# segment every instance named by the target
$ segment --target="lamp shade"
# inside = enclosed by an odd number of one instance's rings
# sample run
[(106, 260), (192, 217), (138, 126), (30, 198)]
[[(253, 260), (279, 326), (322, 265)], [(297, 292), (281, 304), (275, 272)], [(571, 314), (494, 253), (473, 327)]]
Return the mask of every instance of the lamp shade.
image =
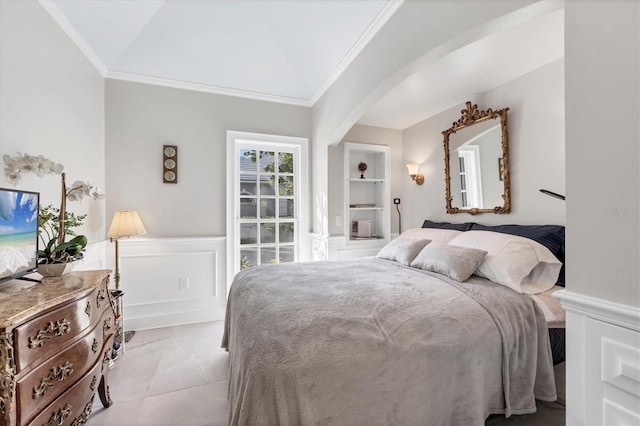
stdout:
[(409, 175), (417, 175), (419, 172), (419, 164), (414, 162), (410, 163), (407, 163), (406, 165), (408, 169), (409, 173)]
[(111, 238), (115, 238), (136, 235), (142, 235), (146, 234), (146, 230), (137, 212), (133, 210), (120, 210), (115, 213), (107, 236)]

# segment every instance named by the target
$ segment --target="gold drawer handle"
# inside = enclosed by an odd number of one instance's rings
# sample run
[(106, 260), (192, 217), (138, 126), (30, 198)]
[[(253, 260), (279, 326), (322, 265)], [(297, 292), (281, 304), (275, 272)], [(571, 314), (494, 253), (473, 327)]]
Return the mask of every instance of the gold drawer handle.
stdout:
[(91, 414), (92, 410), (93, 403), (95, 396), (95, 394), (85, 406), (84, 409), (80, 415), (74, 419), (70, 426), (79, 426), (85, 424), (88, 420)]
[(103, 367), (111, 361), (112, 357), (112, 348), (110, 348), (105, 351), (103, 359)]
[(97, 384), (97, 377), (95, 376), (94, 375), (90, 384), (90, 390), (94, 392)]
[(87, 306), (86, 304), (85, 313), (89, 316), (87, 317), (91, 317), (91, 313), (92, 309), (90, 301), (87, 301)]
[(99, 342), (94, 337), (93, 341), (92, 346), (91, 348), (93, 353), (96, 353), (98, 349), (98, 346)]
[(64, 318), (62, 321), (50, 321), (47, 326), (47, 328), (43, 330), (39, 330), (35, 336), (29, 338), (29, 347), (32, 348), (42, 347), (46, 341), (51, 339), (56, 336), (61, 336), (71, 331), (70, 322)]
[(61, 426), (71, 414), (72, 407), (70, 404), (66, 404), (65, 406), (57, 411), (52, 413), (51, 417), (47, 423), (42, 426)]
[(5, 424), (10, 424), (11, 416), (10, 410), (15, 395), (16, 385), (16, 370), (12, 332), (4, 331), (0, 333), (0, 421), (4, 420)]
[(111, 328), (111, 317), (108, 318), (103, 321), (103, 334), (106, 334)]
[(73, 365), (67, 361), (65, 364), (52, 368), (48, 376), (41, 379), (40, 385), (35, 387), (33, 391), (33, 399), (36, 399), (44, 395), (46, 391), (54, 386), (54, 380), (59, 382), (63, 381), (73, 373)]
[(103, 289), (101, 289), (100, 291), (99, 289), (96, 299), (97, 307), (100, 308), (101, 303), (107, 298), (106, 293), (107, 292)]

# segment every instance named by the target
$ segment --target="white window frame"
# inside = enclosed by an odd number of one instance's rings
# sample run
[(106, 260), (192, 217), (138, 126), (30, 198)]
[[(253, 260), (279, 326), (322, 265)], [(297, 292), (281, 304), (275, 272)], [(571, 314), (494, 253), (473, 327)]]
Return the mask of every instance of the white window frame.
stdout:
[(234, 131), (227, 131), (227, 274), (227, 290), (228, 292), (233, 278), (240, 269), (239, 261), (240, 251), (240, 165), (238, 153), (240, 149), (249, 147), (265, 151), (282, 149), (292, 151), (294, 156), (294, 210), (296, 217), (296, 245), (297, 261), (309, 261), (309, 209), (309, 176), (308, 139), (304, 138)]
[(464, 177), (466, 181), (466, 189), (468, 205), (462, 208), (483, 208), (483, 202), (482, 183), (480, 165), (480, 160), (479, 147), (475, 145), (466, 145), (466, 144), (457, 150), (459, 157), (464, 159), (465, 167)]

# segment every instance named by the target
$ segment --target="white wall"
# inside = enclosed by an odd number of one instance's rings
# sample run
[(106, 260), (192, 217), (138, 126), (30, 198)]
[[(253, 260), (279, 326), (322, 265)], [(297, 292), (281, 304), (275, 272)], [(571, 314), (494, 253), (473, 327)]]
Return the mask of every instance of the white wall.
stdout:
[(640, 172), (640, 3), (636, 1), (613, 0), (605, 2), (567, 2), (565, 7), (567, 222), (566, 290), (561, 299), (567, 311), (567, 424), (640, 424)]
[[(233, 277), (226, 277), (226, 230), (227, 179), (231, 172), (226, 170), (227, 130), (301, 137), (310, 137), (310, 112), (309, 108), (143, 84), (106, 79), (106, 161), (108, 198), (106, 211), (109, 219), (117, 209), (134, 209), (138, 211), (147, 229), (146, 237), (121, 241), (121, 257), (122, 286), (128, 294), (125, 298), (128, 328), (147, 328), (223, 318), (226, 301), (226, 285)], [(162, 144), (178, 145), (178, 184), (168, 184), (162, 182)]]
[[(355, 125), (344, 137), (340, 144), (328, 147), (329, 169), (329, 231), (330, 235), (344, 235), (344, 226), (336, 226), (336, 216), (341, 216), (343, 221), (348, 219), (344, 217), (344, 142), (355, 142), (389, 146), (390, 188), (391, 224), (391, 233), (398, 233), (397, 213), (392, 202), (392, 198), (401, 198), (403, 170), (407, 170), (402, 161), (402, 132), (398, 130), (359, 125)], [(410, 181), (408, 174), (404, 172), (404, 177)]]
[(565, 224), (565, 202), (539, 193), (539, 188), (545, 188), (563, 194), (565, 193), (564, 112), (564, 60), (559, 60), (483, 94), (470, 95), (470, 100), (483, 110), (509, 107), (507, 125), (509, 134), (512, 213), (506, 216), (489, 213), (473, 216), (466, 214), (446, 214), (445, 203), (444, 156), (442, 131), (451, 127), (451, 123), (459, 119), (461, 110), (466, 108), (463, 103), (413, 126), (403, 131), (403, 153), (405, 162), (413, 161), (421, 163), (421, 171), (425, 176), (425, 183), (421, 187), (406, 181), (403, 185), (403, 222), (405, 229), (420, 226), (425, 219), (454, 222), (472, 221), (485, 224)]
[(561, 7), (561, 2), (539, 2), (524, 0), (503, 1), (499, 0), (488, 0), (480, 2), (472, 0), (459, 0), (454, 2), (443, 0), (422, 1), (418, 0), (407, 0), (403, 4), (336, 81), (313, 106), (313, 166), (315, 170), (313, 186), (313, 194), (316, 201), (313, 220), (313, 231), (323, 234), (328, 234), (328, 176), (326, 172), (328, 165), (326, 146), (338, 143), (346, 133), (368, 109), (392, 88), (418, 69), (459, 48), (493, 32), (510, 27), (532, 17)]
[[(104, 90), (104, 79), (37, 1), (0, 1), (0, 155), (15, 156), (17, 152), (43, 156), (64, 165), (68, 184), (80, 179), (105, 189)], [(85, 224), (78, 232), (86, 235), (90, 243), (100, 242), (105, 236), (104, 200), (97, 201), (84, 199), (81, 203), (70, 202), (66, 209), (78, 214), (88, 214)], [(41, 192), (41, 204), (60, 205), (61, 192), (60, 175), (48, 175), (41, 177), (29, 172), (23, 176), (15, 188)], [(11, 187), (2, 172), (0, 181), (4, 187)]]
[(640, 225), (639, 148), (640, 134), (639, 113), (640, 70), (639, 37), (639, 3), (635, 1), (616, 0), (607, 2), (567, 2), (565, 15), (566, 91), (567, 205), (567, 287), (571, 291), (612, 301), (640, 307)]
[[(107, 190), (112, 194), (107, 200), (107, 214), (109, 219), (117, 209), (138, 209), (150, 237), (222, 236), (226, 234), (226, 131), (232, 130), (309, 138), (310, 126), (309, 108), (143, 84), (107, 79), (106, 84), (106, 150)], [(162, 144), (178, 145), (178, 184), (164, 184), (162, 181)]]

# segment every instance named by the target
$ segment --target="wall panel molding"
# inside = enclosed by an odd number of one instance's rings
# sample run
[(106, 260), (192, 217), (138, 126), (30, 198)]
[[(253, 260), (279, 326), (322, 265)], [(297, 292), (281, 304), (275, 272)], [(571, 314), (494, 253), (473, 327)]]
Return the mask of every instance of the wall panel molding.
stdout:
[(125, 329), (145, 329), (224, 319), (226, 300), (226, 237), (194, 237), (192, 238), (161, 238), (125, 239), (120, 240), (120, 263), (121, 287), (124, 291), (124, 309)]
[(386, 243), (384, 240), (363, 242), (347, 243), (345, 237), (342, 235), (337, 235), (327, 237), (327, 255), (328, 260), (336, 260), (351, 259), (370, 256), (375, 256)]
[(640, 424), (640, 308), (615, 303), (563, 290), (555, 293), (567, 311), (567, 419), (567, 424), (596, 424), (615, 425)]
[(79, 270), (88, 270), (111, 269), (107, 263), (107, 253), (109, 241), (105, 240), (97, 243), (87, 244), (82, 262), (76, 269)]

